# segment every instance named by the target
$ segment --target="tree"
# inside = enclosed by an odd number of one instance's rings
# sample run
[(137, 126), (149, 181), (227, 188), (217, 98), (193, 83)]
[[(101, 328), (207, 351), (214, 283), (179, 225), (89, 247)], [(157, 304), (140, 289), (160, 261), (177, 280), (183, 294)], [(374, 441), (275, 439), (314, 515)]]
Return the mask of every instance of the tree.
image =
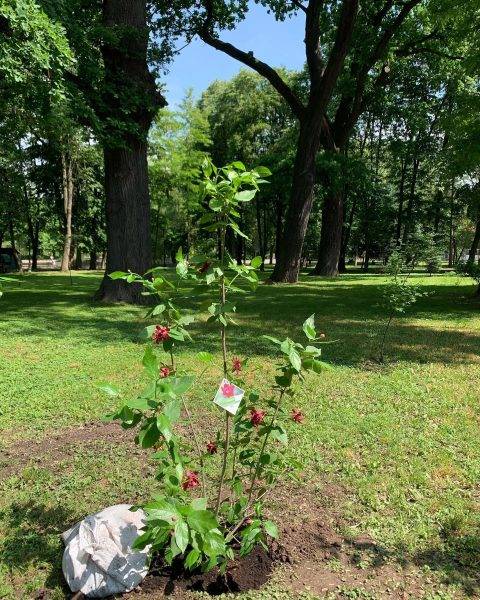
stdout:
[(148, 131), (157, 110), (165, 101), (157, 89), (153, 74), (149, 71), (147, 61), (148, 35), (146, 0), (103, 0), (103, 24), (106, 30), (102, 52), (105, 72), (104, 81), (103, 114), (106, 212), (107, 254), (106, 273), (96, 297), (105, 301), (141, 302), (143, 298), (139, 286), (130, 286), (120, 280), (111, 280), (108, 275), (113, 271), (130, 270), (143, 274), (151, 265), (150, 222), (150, 205), (148, 185), (147, 142)]

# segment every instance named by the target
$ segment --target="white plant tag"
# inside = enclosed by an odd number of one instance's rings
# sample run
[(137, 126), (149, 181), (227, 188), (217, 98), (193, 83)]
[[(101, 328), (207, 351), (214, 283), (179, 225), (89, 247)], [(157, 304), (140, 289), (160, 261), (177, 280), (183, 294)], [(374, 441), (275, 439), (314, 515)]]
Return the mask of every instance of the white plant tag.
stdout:
[(245, 391), (241, 389), (224, 378), (221, 383), (215, 396), (214, 401), (215, 404), (232, 414), (235, 415), (238, 410), (240, 403), (243, 398)]

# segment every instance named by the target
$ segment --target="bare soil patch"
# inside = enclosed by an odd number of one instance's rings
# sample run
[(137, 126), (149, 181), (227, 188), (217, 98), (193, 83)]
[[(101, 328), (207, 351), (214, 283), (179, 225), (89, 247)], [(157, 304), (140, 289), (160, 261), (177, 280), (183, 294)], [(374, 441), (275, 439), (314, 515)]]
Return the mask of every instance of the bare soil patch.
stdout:
[[(427, 577), (421, 569), (418, 561), (408, 561), (396, 552), (383, 547), (365, 534), (351, 539), (342, 534), (347, 524), (341, 510), (349, 495), (348, 489), (318, 480), (277, 490), (272, 500), (272, 513), (276, 522), (282, 525), (280, 541), (272, 544), (268, 553), (258, 549), (249, 556), (234, 562), (224, 577), (215, 570), (206, 574), (187, 574), (177, 565), (168, 567), (156, 561), (141, 587), (128, 597), (143, 600), (154, 600), (167, 597), (177, 600), (192, 598), (191, 592), (202, 591), (215, 595), (258, 589), (273, 581), (276, 587), (292, 591), (292, 599), (298, 592), (307, 591), (320, 598), (361, 598), (365, 600), (382, 599), (422, 599), (426, 593), (439, 588), (438, 581), (432, 573)], [(5, 449), (0, 464), (0, 476), (5, 477), (33, 463), (52, 465), (65, 459), (78, 450), (79, 445), (103, 446), (107, 443), (128, 445), (134, 453), (144, 457), (146, 453), (135, 446), (131, 431), (123, 431), (118, 424), (91, 422), (77, 428), (67, 429), (41, 439), (16, 442)], [(50, 590), (39, 590), (41, 598), (49, 599)], [(65, 590), (65, 598), (72, 597)]]

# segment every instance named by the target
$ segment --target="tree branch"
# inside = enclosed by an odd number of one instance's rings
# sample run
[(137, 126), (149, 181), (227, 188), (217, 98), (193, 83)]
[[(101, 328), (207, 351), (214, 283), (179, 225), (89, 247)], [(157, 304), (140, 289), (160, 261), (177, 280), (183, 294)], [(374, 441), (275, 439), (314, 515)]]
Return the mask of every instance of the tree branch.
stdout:
[[(349, 132), (356, 122), (362, 111), (364, 104), (363, 99), (369, 72), (375, 64), (385, 53), (391, 40), (415, 6), (419, 4), (422, 0), (409, 0), (403, 4), (401, 9), (388, 26), (384, 29), (377, 42), (372, 53), (359, 70), (356, 82), (355, 91), (348, 116), (341, 125), (346, 132)], [(334, 122), (337, 126), (337, 114)], [(389, 2), (384, 5), (384, 10), (389, 3)]]
[(307, 8), (298, 0), (291, 0), (291, 1), (293, 5), (301, 10), (306, 13), (307, 12)]
[(211, 0), (206, 0), (203, 2), (206, 12), (206, 18), (199, 32), (200, 38), (207, 44), (218, 50), (223, 52), (249, 67), (267, 79), (270, 83), (288, 104), (295, 115), (300, 121), (304, 118), (305, 112), (305, 107), (301, 101), (292, 89), (270, 65), (257, 59), (252, 52), (246, 52), (241, 50), (233, 45), (214, 36), (212, 32), (214, 19), (213, 16), (213, 5)]
[(314, 91), (319, 87), (322, 76), (322, 68), (323, 64), (320, 46), (320, 15), (323, 5), (323, 0), (309, 0), (306, 11), (305, 32), (305, 40), (306, 58), (310, 76), (311, 83), (311, 87)]
[(316, 112), (320, 110), (324, 113), (343, 65), (345, 57), (348, 50), (353, 32), (357, 14), (359, 1), (357, 0), (344, 0), (342, 5), (334, 43), (330, 53), (329, 58), (318, 87), (311, 95), (308, 107)]

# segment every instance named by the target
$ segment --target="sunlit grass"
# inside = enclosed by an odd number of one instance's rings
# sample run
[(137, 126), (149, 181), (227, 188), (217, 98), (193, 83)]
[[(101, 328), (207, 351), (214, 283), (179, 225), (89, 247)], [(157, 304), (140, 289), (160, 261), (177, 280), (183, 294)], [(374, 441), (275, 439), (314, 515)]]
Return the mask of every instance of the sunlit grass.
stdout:
[[(345, 536), (367, 533), (397, 556), (419, 557), (433, 550), (443, 557), (440, 573), (469, 577), (479, 565), (480, 393), (480, 303), (473, 296), (474, 286), (454, 275), (414, 276), (415, 282), (431, 293), (403, 317), (394, 321), (383, 366), (377, 363), (379, 337), (385, 318), (380, 305), (384, 276), (350, 274), (333, 281), (305, 276), (297, 286), (260, 286), (256, 294), (238, 300), (237, 328), (228, 331), (232, 354), (251, 358), (247, 382), (261, 392), (272, 373), (271, 347), (261, 334), (301, 337), (301, 322), (315, 311), (318, 329), (336, 343), (325, 346), (324, 359), (336, 366), (333, 371), (310, 377), (294, 402), (307, 416), (305, 424), (291, 432), (296, 438), (289, 451), (304, 462), (306, 486), (320, 491), (324, 481), (342, 482), (349, 491), (343, 505)], [(78, 517), (103, 506), (147, 493), (153, 482), (139, 470), (138, 456), (106, 442), (91, 448), (79, 445), (75, 458), (53, 465), (33, 463), (4, 478), (1, 469), (15, 462), (15, 444), (48, 436), (53, 432), (102, 418), (116, 403), (99, 392), (96, 385), (104, 380), (114, 382), (127, 394), (133, 394), (143, 383), (139, 366), (144, 309), (127, 306), (105, 306), (92, 303), (91, 297), (99, 282), (99, 274), (82, 273), (71, 278), (57, 274), (25, 275), (4, 286), (5, 295), (0, 302), (0, 447), (9, 452), (0, 462), (0, 598), (26, 597), (47, 582), (62, 597), (58, 584), (58, 565), (61, 549), (56, 534)], [(193, 327), (195, 342), (184, 347), (180, 359), (185, 369), (199, 372), (195, 354), (202, 349), (218, 353), (216, 331), (202, 320)], [(216, 418), (210, 402), (221, 372), (213, 367), (206, 373), (202, 390), (189, 399), (195, 408)]]

